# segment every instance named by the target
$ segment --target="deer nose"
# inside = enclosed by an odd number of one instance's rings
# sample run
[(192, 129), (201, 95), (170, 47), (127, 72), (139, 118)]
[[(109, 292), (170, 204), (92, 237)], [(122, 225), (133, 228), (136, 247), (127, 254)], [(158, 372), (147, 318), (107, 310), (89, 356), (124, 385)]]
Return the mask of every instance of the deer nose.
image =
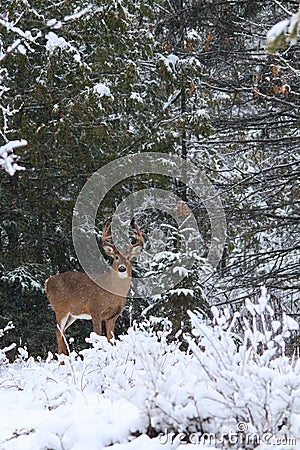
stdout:
[(124, 266), (119, 266), (118, 271), (121, 272), (126, 272), (126, 267)]

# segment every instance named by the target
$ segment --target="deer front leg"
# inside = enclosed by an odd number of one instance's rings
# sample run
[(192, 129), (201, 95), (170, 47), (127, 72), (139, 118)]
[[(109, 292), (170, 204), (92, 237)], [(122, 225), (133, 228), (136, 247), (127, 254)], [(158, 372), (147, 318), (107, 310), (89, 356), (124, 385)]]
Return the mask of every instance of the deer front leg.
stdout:
[(108, 342), (112, 345), (114, 344), (110, 341), (114, 338), (114, 330), (116, 321), (118, 317), (118, 316), (111, 319), (106, 320), (106, 331)]
[(102, 319), (99, 317), (93, 316), (92, 319), (93, 327), (93, 331), (100, 336), (102, 335)]

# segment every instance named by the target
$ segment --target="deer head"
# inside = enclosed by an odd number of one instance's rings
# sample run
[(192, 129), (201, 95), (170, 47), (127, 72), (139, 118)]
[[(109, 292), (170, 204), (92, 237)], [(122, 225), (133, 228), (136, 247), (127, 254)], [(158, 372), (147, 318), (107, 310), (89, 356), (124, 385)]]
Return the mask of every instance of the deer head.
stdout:
[(132, 232), (132, 236), (134, 237), (137, 242), (133, 245), (130, 241), (130, 247), (128, 251), (122, 251), (118, 250), (116, 246), (107, 240), (112, 239), (112, 234), (108, 236), (111, 226), (110, 222), (104, 229), (102, 235), (102, 244), (104, 253), (109, 257), (113, 259), (112, 270), (116, 271), (120, 278), (132, 277), (132, 260), (140, 254), (143, 246), (144, 240), (139, 228), (136, 224), (134, 225), (136, 233)]

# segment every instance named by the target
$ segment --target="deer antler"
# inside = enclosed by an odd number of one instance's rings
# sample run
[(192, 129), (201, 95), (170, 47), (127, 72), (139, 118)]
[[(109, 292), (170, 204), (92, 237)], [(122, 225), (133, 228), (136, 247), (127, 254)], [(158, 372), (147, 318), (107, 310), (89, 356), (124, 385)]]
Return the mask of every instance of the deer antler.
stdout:
[(108, 246), (114, 249), (116, 249), (116, 245), (109, 242), (107, 240), (112, 238), (112, 234), (108, 236), (107, 235), (111, 227), (111, 222), (106, 225), (105, 226), (103, 231), (101, 240), (103, 245)]
[(138, 242), (134, 244), (131, 243), (131, 247), (133, 247), (142, 246), (144, 243), (144, 239), (140, 230), (137, 224), (134, 224), (134, 227), (136, 231), (136, 234), (133, 230), (132, 233), (132, 235)]
[[(111, 227), (111, 222), (104, 226), (101, 240), (102, 240), (103, 247), (104, 246), (108, 246), (115, 250), (116, 250), (116, 245), (107, 241), (113, 237), (113, 235), (112, 234), (108, 235), (109, 232)], [(136, 232), (132, 231), (132, 237), (138, 241), (134, 244), (130, 243), (131, 248), (142, 246), (144, 243), (144, 239), (140, 230), (137, 224), (134, 224), (134, 229), (135, 227)]]

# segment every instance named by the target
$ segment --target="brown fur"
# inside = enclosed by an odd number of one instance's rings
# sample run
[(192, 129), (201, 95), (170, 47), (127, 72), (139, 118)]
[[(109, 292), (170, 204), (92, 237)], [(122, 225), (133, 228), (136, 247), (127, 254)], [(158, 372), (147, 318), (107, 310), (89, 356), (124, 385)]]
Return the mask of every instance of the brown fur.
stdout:
[[(126, 298), (130, 287), (132, 274), (132, 264), (130, 259), (140, 253), (143, 240), (137, 227), (140, 242), (131, 248), (127, 258), (118, 251), (114, 245), (105, 242), (104, 250), (107, 255), (113, 258), (113, 263), (109, 272), (98, 276), (98, 280), (103, 287), (101, 287), (90, 279), (85, 273), (73, 272), (67, 272), (53, 276), (46, 280), (45, 290), (48, 300), (56, 314), (57, 326), (56, 334), (58, 347), (58, 354), (62, 353), (68, 355), (68, 351), (65, 340), (64, 334), (66, 330), (73, 322), (79, 318), (84, 319), (92, 319), (94, 332), (100, 335), (102, 334), (102, 321), (106, 321), (106, 333), (109, 343), (114, 335), (114, 329), (116, 321), (124, 309), (126, 302)], [(127, 269), (122, 272), (118, 270), (122, 267)], [(126, 272), (127, 277), (120, 277), (125, 274)], [(115, 293), (109, 291), (110, 287)]]

